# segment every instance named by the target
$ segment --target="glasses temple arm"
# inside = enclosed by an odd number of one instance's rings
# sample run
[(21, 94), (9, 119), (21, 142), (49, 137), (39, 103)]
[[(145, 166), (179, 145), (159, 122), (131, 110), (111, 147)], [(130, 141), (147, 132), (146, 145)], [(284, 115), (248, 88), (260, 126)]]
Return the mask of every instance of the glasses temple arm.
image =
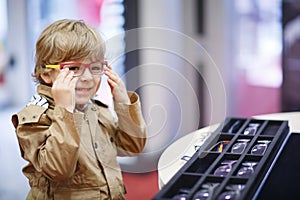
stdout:
[(59, 69), (60, 69), (60, 65), (45, 65), (46, 68)]

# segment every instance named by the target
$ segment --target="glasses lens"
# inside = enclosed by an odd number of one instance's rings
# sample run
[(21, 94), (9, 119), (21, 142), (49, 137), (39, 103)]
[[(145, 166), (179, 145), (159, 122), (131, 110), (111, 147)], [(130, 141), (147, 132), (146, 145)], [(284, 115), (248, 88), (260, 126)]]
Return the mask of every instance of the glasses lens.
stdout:
[(253, 167), (258, 163), (254, 162), (246, 162), (241, 165), (245, 166), (241, 168), (240, 169), (237, 174), (237, 176), (241, 177), (245, 177), (247, 178), (251, 176), (254, 172), (254, 168)]
[(231, 153), (234, 153), (241, 154), (245, 149), (249, 140), (240, 140), (238, 143), (234, 144), (231, 150)]
[(74, 76), (80, 76), (82, 73), (84, 69), (83, 65), (82, 67), (80, 63), (76, 63), (74, 64), (70, 64), (64, 65), (63, 69), (64, 68), (68, 68), (70, 70), (68, 71), (72, 71), (74, 72)]
[(94, 63), (90, 65), (90, 70), (92, 74), (97, 75), (103, 74), (104, 64), (105, 66), (105, 64), (98, 62), (100, 63)]
[(222, 193), (221, 194), (218, 198), (218, 200), (231, 200), (238, 199), (239, 193), (236, 191), (226, 191)]
[(227, 191), (226, 191), (222, 193), (221, 194), (218, 198), (218, 200), (225, 200), (229, 199), (231, 200), (235, 199), (239, 199), (240, 192), (242, 191), (245, 186), (246, 185), (240, 184), (231, 184), (225, 187)]
[(232, 167), (237, 161), (226, 161), (222, 163), (221, 162), (222, 166), (218, 167), (214, 172), (214, 175), (219, 176), (226, 176), (231, 171)]
[(251, 154), (256, 155), (262, 155), (266, 152), (268, 145), (271, 141), (267, 140), (261, 140), (256, 143), (260, 143), (258, 144), (257, 144), (252, 148), (251, 153)]
[(215, 170), (214, 175), (219, 176), (226, 176), (231, 170), (231, 166), (229, 165), (224, 165), (219, 167)]
[(187, 200), (187, 196), (189, 195), (186, 194), (177, 194), (179, 195), (175, 195), (172, 199), (173, 200)]
[(255, 123), (250, 123), (248, 127), (248, 129), (247, 127), (244, 131), (244, 135), (254, 135), (256, 133), (257, 129), (260, 125), (261, 124)]
[(201, 189), (195, 193), (194, 197), (193, 195), (193, 200), (204, 200), (209, 199), (212, 195), (215, 189), (215, 188), (219, 186), (219, 183), (206, 183), (202, 185), (202, 189)]
[(195, 193), (194, 197), (193, 195), (193, 200), (204, 200), (208, 199), (208, 198), (210, 195), (210, 191), (207, 189), (202, 189)]
[(237, 176), (238, 175), (240, 177), (250, 177), (251, 175), (251, 173), (252, 175), (254, 171), (253, 168), (247, 167), (242, 167), (238, 172)]
[(263, 155), (265, 153), (267, 146), (266, 144), (258, 144), (254, 146), (251, 151), (251, 154), (256, 155)]
[(254, 135), (256, 132), (257, 128), (255, 127), (249, 127), (245, 129), (244, 134), (245, 135)]
[(173, 195), (172, 200), (186, 200), (189, 192), (191, 191), (184, 189), (180, 189), (178, 193), (174, 196)]
[(239, 121), (237, 121), (230, 127), (228, 131), (229, 133), (233, 133), (236, 132), (241, 122), (242, 121), (237, 120)]
[(62, 67), (64, 68), (68, 68), (69, 70), (74, 72), (74, 76), (81, 76), (83, 73), (86, 67), (88, 67), (91, 73), (91, 74), (95, 75), (99, 75), (103, 74), (104, 68), (104, 67), (106, 64), (107, 63), (96, 62), (91, 64), (74, 63), (66, 64)]
[(231, 190), (235, 190), (240, 191), (244, 189), (245, 185), (243, 184), (231, 184), (227, 186), (226, 185), (226, 189)]
[(231, 152), (234, 153), (240, 154), (244, 151), (246, 144), (244, 143), (237, 143), (233, 145)]

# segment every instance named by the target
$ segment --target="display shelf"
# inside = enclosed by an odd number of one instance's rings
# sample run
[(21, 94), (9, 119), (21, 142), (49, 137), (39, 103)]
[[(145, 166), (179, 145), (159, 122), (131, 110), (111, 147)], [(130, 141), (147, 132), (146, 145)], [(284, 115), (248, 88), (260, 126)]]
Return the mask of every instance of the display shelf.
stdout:
[(194, 154), (187, 162), (175, 175), (155, 196), (152, 200), (190, 199), (195, 199), (196, 196), (207, 195), (213, 199), (222, 199), (224, 195), (235, 195), (235, 199), (251, 199), (254, 195), (257, 189), (261, 183), (271, 164), (289, 132), (288, 121), (272, 120), (264, 120), (249, 118), (227, 118), (211, 135), (206, 141)]

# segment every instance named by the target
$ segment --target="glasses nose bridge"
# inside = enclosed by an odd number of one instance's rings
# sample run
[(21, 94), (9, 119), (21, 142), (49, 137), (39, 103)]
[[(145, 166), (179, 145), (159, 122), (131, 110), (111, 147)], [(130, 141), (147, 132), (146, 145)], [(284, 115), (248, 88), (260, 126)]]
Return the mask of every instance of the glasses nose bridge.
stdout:
[[(82, 67), (83, 68), (81, 74), (81, 76), (90, 77), (92, 77), (92, 73), (90, 68), (90, 64), (86, 64), (82, 63), (80, 67)], [(85, 73), (89, 72), (88, 73), (88, 74)]]

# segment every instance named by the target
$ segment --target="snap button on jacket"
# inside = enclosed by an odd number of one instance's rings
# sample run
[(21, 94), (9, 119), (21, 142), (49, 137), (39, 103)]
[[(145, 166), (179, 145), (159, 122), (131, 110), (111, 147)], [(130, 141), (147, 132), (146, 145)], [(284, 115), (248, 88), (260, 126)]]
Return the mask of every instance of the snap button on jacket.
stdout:
[(114, 103), (114, 107), (117, 117), (113, 117), (111, 112), (107, 106), (98, 101), (92, 100), (83, 112), (78, 111), (71, 113), (59, 106), (55, 106), (51, 93), (51, 88), (44, 85), (38, 85), (38, 94), (49, 103), (48, 107), (38, 105), (30, 104), (18, 113), (12, 116), (12, 121), (15, 127), (22, 157), (29, 162), (23, 169), (24, 175), (28, 178), (31, 189), (26, 199), (57, 199), (61, 200), (102, 199), (125, 199), (125, 188), (122, 177), (121, 170), (116, 158), (118, 156), (134, 156), (138, 154), (143, 150), (146, 140), (146, 130), (138, 95), (132, 92), (127, 92), (131, 100), (131, 105)]

